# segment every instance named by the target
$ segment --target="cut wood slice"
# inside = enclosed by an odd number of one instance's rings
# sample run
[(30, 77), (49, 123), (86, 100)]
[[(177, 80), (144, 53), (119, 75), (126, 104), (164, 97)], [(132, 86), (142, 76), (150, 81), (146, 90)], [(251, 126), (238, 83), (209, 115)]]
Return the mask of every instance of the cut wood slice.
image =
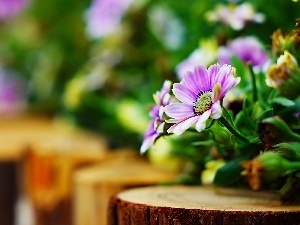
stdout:
[(178, 186), (150, 186), (152, 187), (137, 188), (124, 191), (112, 196), (110, 200), (108, 214), (108, 225), (129, 225), (133, 224), (138, 225), (200, 225), (277, 225), (300, 225), (300, 205), (283, 205), (277, 194), (266, 192), (254, 192), (250, 190), (202, 187)]

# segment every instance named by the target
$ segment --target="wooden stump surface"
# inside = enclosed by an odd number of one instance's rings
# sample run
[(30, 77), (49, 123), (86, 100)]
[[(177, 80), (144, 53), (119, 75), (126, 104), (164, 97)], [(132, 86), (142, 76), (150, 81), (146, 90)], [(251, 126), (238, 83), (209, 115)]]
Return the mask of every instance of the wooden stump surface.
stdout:
[(276, 193), (254, 192), (249, 190), (220, 188), (173, 186), (166, 187), (152, 186), (127, 190), (111, 197), (108, 212), (108, 225), (174, 225), (251, 225), (300, 225), (300, 205), (283, 205)]
[(77, 170), (74, 174), (74, 192), (73, 196), (74, 204), (73, 211), (74, 220), (74, 225), (107, 225), (107, 210), (110, 197), (120, 191), (135, 187), (150, 186), (163, 182), (168, 182), (173, 181), (175, 177), (175, 173), (170, 171), (166, 171), (155, 167), (144, 158), (130, 150), (124, 150), (126, 149), (108, 154), (107, 158), (99, 164)]

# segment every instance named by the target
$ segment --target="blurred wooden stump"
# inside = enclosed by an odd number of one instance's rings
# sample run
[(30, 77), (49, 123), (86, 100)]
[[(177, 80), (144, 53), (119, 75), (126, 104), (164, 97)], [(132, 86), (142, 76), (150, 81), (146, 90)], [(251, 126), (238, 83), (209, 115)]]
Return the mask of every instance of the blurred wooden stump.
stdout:
[(51, 139), (33, 143), (26, 153), (24, 159), (24, 167), (25, 189), (33, 203), (36, 216), (36, 225), (72, 225), (72, 199), (71, 197), (73, 189), (72, 184), (72, 175), (75, 170), (101, 161), (105, 158), (106, 150), (101, 142), (99, 137), (79, 132), (80, 133), (69, 133), (64, 135), (60, 134), (58, 136)]
[(21, 157), (27, 146), (33, 143), (37, 140), (46, 139), (52, 137), (55, 129), (53, 123), (53, 122), (50, 118), (38, 116), (39, 117), (23, 116), (18, 117), (0, 118), (0, 161), (18, 161)]
[(210, 224), (217, 225), (294, 225), (300, 224), (300, 205), (283, 205), (279, 199), (278, 195), (262, 192), (255, 192), (248, 190), (219, 188), (221, 189), (217, 189), (202, 187), (168, 186), (170, 187), (149, 187), (133, 189), (124, 191), (117, 194), (110, 199), (108, 214), (108, 225), (127, 225), (131, 224), (140, 225), (159, 225), (175, 224), (204, 225)]
[(17, 170), (15, 162), (9, 161), (0, 161), (0, 224), (10, 225), (14, 225), (15, 219), (15, 212), (14, 210), (18, 195), (17, 180)]
[[(104, 158), (107, 149), (104, 140), (100, 137), (92, 133), (69, 126), (65, 124), (59, 123), (51, 118), (40, 116), (22, 116), (11, 118), (0, 118), (0, 183), (5, 184), (0, 190), (0, 196), (4, 201), (0, 201), (0, 221), (7, 221), (6, 217), (13, 217), (10, 222), (2, 223), (6, 225), (13, 225), (15, 216), (14, 212), (16, 201), (18, 195), (28, 194), (34, 205), (38, 219), (42, 217), (39, 214), (48, 219), (52, 216), (50, 208), (54, 209), (56, 205), (65, 205), (68, 212), (71, 210), (70, 203), (65, 203), (67, 198), (70, 202), (70, 196), (71, 174), (72, 170), (84, 164), (98, 161)], [(40, 219), (36, 224), (41, 225), (48, 223), (42, 223)], [(56, 222), (51, 224), (60, 224), (59, 220), (55, 218)], [(46, 199), (55, 196), (53, 200)], [(64, 203), (59, 202), (59, 198)], [(67, 225), (66, 222), (61, 224)], [(52, 205), (47, 208), (46, 206)]]
[(18, 117), (11, 117), (7, 118), (0, 118), (0, 181), (1, 185), (0, 190), (0, 222), (6, 225), (11, 225), (15, 224), (15, 207), (18, 196), (18, 163), (23, 153), (27, 146), (33, 139), (33, 137), (37, 136), (42, 133), (36, 132), (39, 130), (50, 124), (49, 121), (44, 118)]
[(96, 165), (78, 170), (74, 173), (74, 210), (73, 217), (74, 225), (105, 225), (107, 222), (107, 210), (110, 197), (119, 191), (134, 187), (154, 185), (158, 183), (172, 181), (175, 175), (173, 172), (164, 171), (164, 170), (156, 168), (152, 165), (144, 158), (130, 150), (128, 151), (119, 151), (112, 153), (102, 162)]

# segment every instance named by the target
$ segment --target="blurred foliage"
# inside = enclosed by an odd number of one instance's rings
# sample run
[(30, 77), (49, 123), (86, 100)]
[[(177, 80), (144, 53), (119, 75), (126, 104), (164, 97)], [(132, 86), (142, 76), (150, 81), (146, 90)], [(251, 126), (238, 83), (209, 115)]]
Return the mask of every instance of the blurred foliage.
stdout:
[(60, 109), (60, 99), (66, 84), (81, 67), (88, 57), (90, 42), (86, 39), (84, 30), (85, 26), (83, 19), (83, 15), (84, 9), (88, 7), (90, 1), (81, 0), (76, 2), (69, 0), (46, 0), (44, 1), (33, 1), (29, 2), (28, 8), (15, 18), (7, 21), (3, 21), (0, 27), (1, 36), (0, 39), (0, 58), (1, 64), (5, 67), (18, 71), (27, 78), (30, 86), (28, 99), (30, 104), (32, 103), (40, 110), (46, 113), (57, 113)]
[[(152, 94), (161, 87), (162, 82), (166, 79), (176, 81), (175, 67), (195, 49), (199, 46), (199, 40), (207, 38), (217, 38), (219, 44), (226, 43), (226, 38), (247, 35), (256, 35), (266, 43), (270, 43), (270, 38), (273, 32), (278, 28), (288, 31), (295, 29), (295, 19), (299, 16), (300, 5), (288, 0), (263, 1), (259, 0), (251, 1), (256, 10), (266, 15), (266, 21), (261, 24), (249, 24), (246, 29), (239, 31), (234, 31), (226, 27), (207, 22), (205, 15), (208, 10), (212, 10), (219, 3), (229, 4), (227, 1), (216, 1), (190, 0), (189, 2), (169, 0), (145, 0), (134, 1), (123, 17), (120, 26), (116, 32), (97, 39), (90, 39), (86, 33), (86, 25), (85, 14), (93, 1), (87, 0), (31, 0), (27, 8), (13, 19), (2, 21), (0, 25), (0, 64), (5, 68), (16, 71), (28, 80), (27, 112), (37, 112), (66, 117), (76, 124), (99, 132), (105, 136), (113, 148), (121, 146), (131, 146), (138, 150), (142, 140), (141, 128), (135, 130), (130, 123), (144, 128), (144, 121), (148, 121), (148, 110), (153, 101)], [(151, 10), (158, 6), (162, 6), (170, 12), (182, 27), (181, 42), (174, 48), (169, 46), (153, 32), (154, 27), (150, 20)], [(132, 100), (136, 104), (140, 111), (139, 115), (128, 114), (128, 122), (120, 121), (121, 113), (120, 105), (128, 100)], [(161, 27), (162, 36), (170, 24)], [(167, 35), (177, 36), (176, 32)]]

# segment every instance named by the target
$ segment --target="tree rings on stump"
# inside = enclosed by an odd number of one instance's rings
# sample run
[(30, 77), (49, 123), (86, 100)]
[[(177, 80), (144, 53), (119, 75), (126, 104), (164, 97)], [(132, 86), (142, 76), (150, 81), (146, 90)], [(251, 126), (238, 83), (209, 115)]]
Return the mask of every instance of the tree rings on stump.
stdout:
[(284, 205), (277, 194), (268, 192), (254, 192), (250, 190), (222, 188), (181, 186), (152, 186), (150, 187), (136, 188), (121, 192), (111, 197), (108, 212), (108, 224), (113, 225), (200, 225), (276, 225), (300, 225), (300, 205)]

